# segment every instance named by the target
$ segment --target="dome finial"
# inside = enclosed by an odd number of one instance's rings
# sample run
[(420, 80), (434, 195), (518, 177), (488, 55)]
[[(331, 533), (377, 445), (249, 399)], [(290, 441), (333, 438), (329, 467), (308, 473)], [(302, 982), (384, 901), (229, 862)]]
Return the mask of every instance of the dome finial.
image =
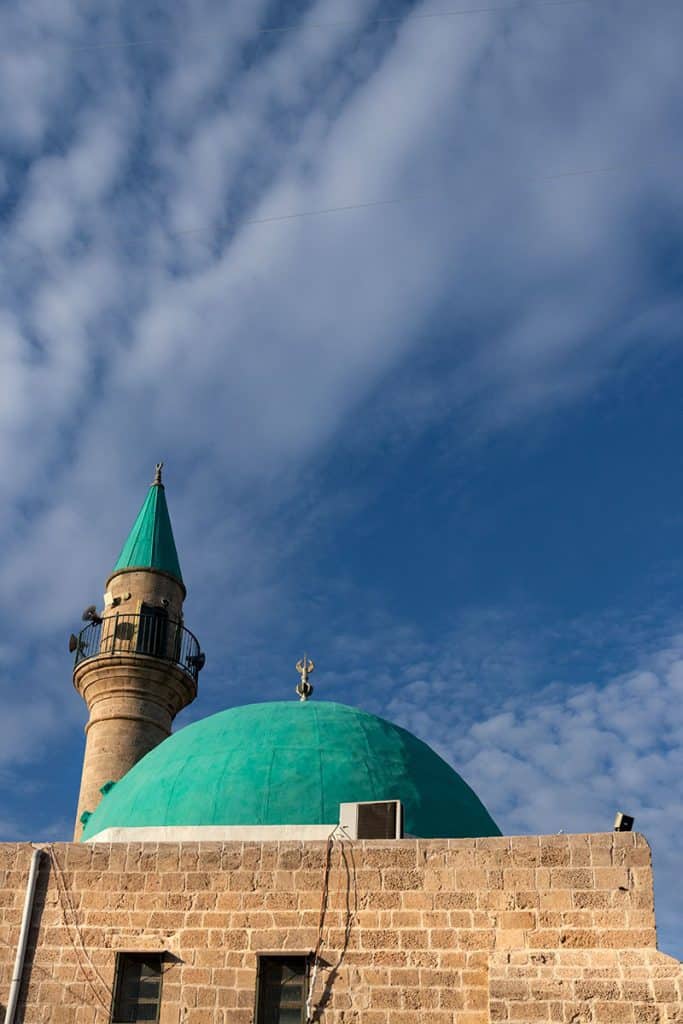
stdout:
[(313, 661), (305, 653), (303, 659), (297, 662), (296, 669), (300, 676), (300, 682), (297, 684), (296, 691), (299, 696), (300, 701), (304, 702), (308, 700), (313, 691), (313, 687), (309, 680), (309, 676), (314, 670), (315, 666)]
[(155, 473), (153, 481), (151, 486), (162, 486), (162, 471), (164, 464), (163, 462), (160, 462), (155, 465)]

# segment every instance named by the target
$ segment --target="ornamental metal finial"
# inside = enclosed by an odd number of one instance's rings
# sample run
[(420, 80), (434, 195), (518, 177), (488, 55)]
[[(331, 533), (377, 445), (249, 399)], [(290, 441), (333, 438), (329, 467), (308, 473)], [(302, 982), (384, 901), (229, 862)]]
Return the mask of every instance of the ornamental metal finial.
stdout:
[(155, 467), (155, 472), (154, 479), (151, 486), (162, 486), (162, 471), (164, 464), (163, 462), (158, 462)]
[(314, 670), (315, 666), (313, 661), (304, 653), (304, 658), (296, 663), (296, 669), (300, 676), (300, 681), (296, 687), (296, 691), (299, 696), (300, 701), (307, 701), (313, 692), (313, 687), (309, 680), (309, 676)]

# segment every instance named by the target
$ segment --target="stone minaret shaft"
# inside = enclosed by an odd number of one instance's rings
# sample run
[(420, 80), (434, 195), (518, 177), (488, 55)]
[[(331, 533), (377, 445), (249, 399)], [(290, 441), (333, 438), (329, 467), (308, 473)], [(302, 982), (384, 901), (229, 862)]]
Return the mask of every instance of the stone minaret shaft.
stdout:
[(82, 814), (94, 811), (102, 797), (101, 788), (111, 781), (116, 782), (147, 753), (170, 735), (174, 716), (196, 697), (198, 665), (196, 643), (182, 626), (182, 608), (185, 595), (159, 469), (113, 572), (107, 581), (103, 610), (80, 635), (73, 684), (88, 706), (89, 718), (85, 728), (86, 742), (74, 838), (79, 840), (83, 829)]

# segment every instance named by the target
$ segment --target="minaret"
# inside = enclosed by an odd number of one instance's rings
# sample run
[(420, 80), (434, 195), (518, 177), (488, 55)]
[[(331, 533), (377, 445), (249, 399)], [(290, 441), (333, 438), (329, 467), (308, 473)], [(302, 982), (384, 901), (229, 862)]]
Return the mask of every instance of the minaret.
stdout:
[(86, 610), (83, 618), (90, 621), (78, 637), (72, 636), (69, 648), (75, 652), (74, 685), (86, 702), (90, 716), (85, 728), (86, 742), (74, 839), (79, 840), (83, 825), (82, 816), (94, 810), (110, 783), (118, 781), (137, 761), (170, 735), (174, 715), (193, 701), (197, 692), (197, 677), (205, 659), (194, 636), (183, 625), (183, 601), (186, 596), (161, 477), (162, 464), (157, 465), (152, 485), (112, 572), (105, 585), (104, 608), (99, 614), (94, 606)]

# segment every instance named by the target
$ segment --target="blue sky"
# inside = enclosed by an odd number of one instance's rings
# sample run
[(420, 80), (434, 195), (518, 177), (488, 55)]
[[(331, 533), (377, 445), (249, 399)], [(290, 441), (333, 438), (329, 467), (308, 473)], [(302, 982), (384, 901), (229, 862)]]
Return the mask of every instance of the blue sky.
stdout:
[(673, 0), (463, 5), (325, 0), (307, 3), (102, 3), (95, 16), (73, 0), (9, 1), (0, 11), (0, 243), (3, 273), (0, 279), (0, 666), (5, 707), (0, 726), (1, 838), (68, 836), (78, 788), (84, 709), (72, 688), (66, 641), (84, 606), (97, 602), (159, 459), (166, 460), (167, 493), (187, 589), (186, 619), (208, 652), (199, 698), (178, 725), (242, 701), (294, 697), (294, 663), (305, 648), (316, 658), (316, 696), (358, 704), (403, 724), (431, 743), (467, 777), (507, 833), (608, 830), (618, 808), (632, 813), (654, 847), (660, 947), (682, 955), (680, 864), (683, 664), (681, 462), (683, 215), (680, 62), (683, 10)]

